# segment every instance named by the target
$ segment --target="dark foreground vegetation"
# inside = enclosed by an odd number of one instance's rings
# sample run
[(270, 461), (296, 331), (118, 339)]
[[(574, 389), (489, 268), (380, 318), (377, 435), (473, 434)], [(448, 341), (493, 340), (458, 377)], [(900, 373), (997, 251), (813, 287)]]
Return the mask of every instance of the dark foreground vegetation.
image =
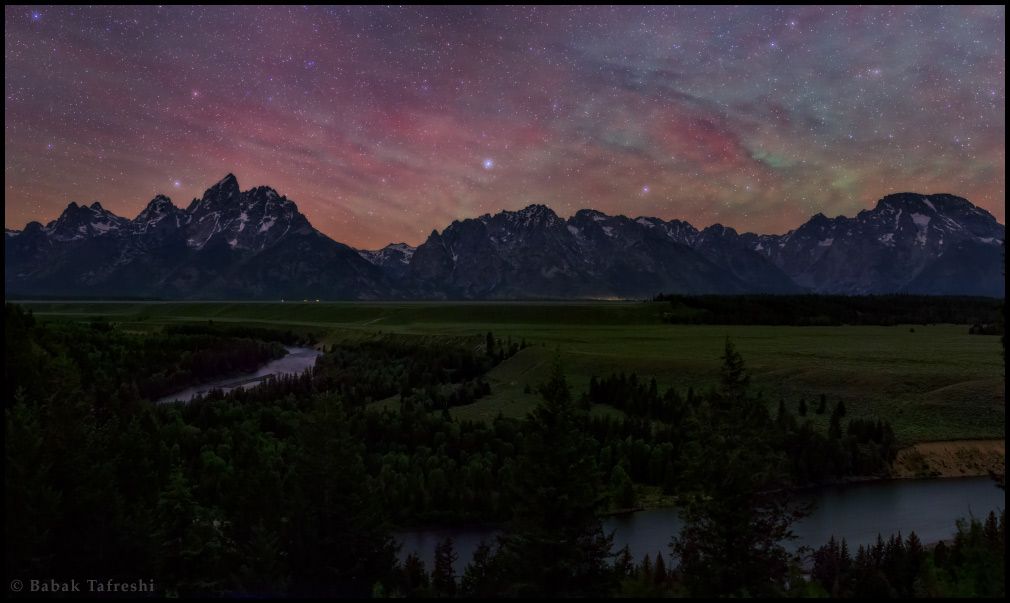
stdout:
[[(931, 550), (909, 534), (851, 554), (841, 542), (801, 556), (786, 553), (791, 523), (807, 511), (788, 504), (788, 488), (850, 476), (884, 473), (896, 453), (889, 424), (847, 417), (844, 406), (818, 399), (794, 408), (753, 395), (744, 361), (727, 340), (718, 387), (706, 392), (666, 390), (626, 374), (598, 376), (583, 397), (573, 396), (559, 363), (538, 390), (542, 402), (525, 420), (454, 421), (447, 408), (477, 400), (490, 389), (483, 375), (525, 344), (489, 335), (478, 340), (382, 336), (328, 346), (313, 372), (226, 395), (217, 392), (189, 404), (154, 405), (149, 401), (170, 383), (235, 370), (234, 357), (272, 358), (279, 337), (263, 332), (190, 327), (139, 334), (106, 324), (40, 323), (16, 306), (5, 307), (5, 541), (8, 578), (68, 580), (94, 576), (119, 580), (154, 579), (158, 595), (347, 596), (833, 595), (837, 596), (1002, 595), (1004, 517), (962, 525), (954, 542)], [(654, 486), (675, 497), (687, 527), (673, 540), (667, 557), (637, 560), (615, 547), (599, 523), (602, 511), (636, 506), (636, 484)], [(476, 522), (501, 524), (503, 536), (479, 549), (462, 576), (454, 575), (452, 542), (441, 543), (432, 569), (413, 556), (398, 564), (390, 531), (399, 525)], [(830, 415), (827, 431), (813, 428), (812, 414)], [(588, 408), (601, 403), (621, 412), (591, 416)], [(399, 408), (378, 410), (373, 403), (391, 398)]]
[(112, 398), (140, 398), (155, 399), (214, 378), (250, 372), (269, 360), (283, 356), (286, 352), (281, 343), (288, 339), (282, 331), (271, 337), (263, 337), (262, 329), (234, 327), (224, 330), (213, 325), (166, 327), (157, 337), (144, 337), (121, 331), (107, 321), (95, 320), (84, 326), (76, 324), (55, 324), (45, 328), (36, 328), (34, 319), (21, 313), (16, 307), (6, 306), (5, 314), (5, 400), (13, 400), (20, 387), (28, 391), (74, 393), (95, 401), (98, 410)]
[(653, 300), (670, 303), (670, 310), (663, 314), (663, 321), (676, 324), (789, 325), (796, 326), (860, 325), (937, 324), (986, 325), (996, 332), (1003, 333), (1002, 299), (977, 297), (902, 295), (852, 296), (809, 295), (751, 295), (731, 296), (709, 295), (702, 296), (658, 295)]

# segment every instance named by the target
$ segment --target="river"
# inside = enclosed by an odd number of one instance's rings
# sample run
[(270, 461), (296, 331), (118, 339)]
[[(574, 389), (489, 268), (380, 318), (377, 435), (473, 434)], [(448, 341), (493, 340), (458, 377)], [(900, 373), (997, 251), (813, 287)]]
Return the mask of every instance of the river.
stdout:
[[(873, 544), (878, 533), (886, 536), (899, 531), (906, 536), (913, 530), (923, 542), (930, 543), (949, 538), (955, 533), (955, 520), (972, 515), (982, 520), (991, 511), (1005, 508), (1004, 492), (998, 489), (990, 479), (981, 477), (943, 479), (871, 481), (813, 489), (796, 493), (797, 497), (815, 501), (816, 507), (810, 515), (794, 525), (795, 540), (788, 543), (786, 547), (794, 550), (803, 545), (816, 547), (826, 543), (831, 536), (846, 539), (853, 554), (860, 544)], [(648, 552), (653, 558), (660, 550), (669, 563), (669, 543), (682, 524), (675, 508), (645, 510), (603, 519), (604, 531), (614, 531), (614, 551), (626, 545), (638, 561)], [(420, 557), (429, 571), (433, 568), (434, 548), (444, 537), (452, 537), (459, 558), (455, 565), (456, 574), (461, 574), (480, 542), (486, 539), (493, 547), (498, 530), (489, 527), (457, 529), (450, 528), (401, 531), (394, 536), (402, 544), (399, 554), (401, 562), (411, 551)]]
[(317, 358), (323, 353), (312, 348), (284, 346), (288, 353), (284, 356), (269, 362), (254, 372), (222, 379), (192, 387), (158, 399), (155, 403), (180, 402), (187, 402), (198, 396), (217, 389), (227, 392), (233, 390), (249, 388), (261, 384), (267, 377), (276, 376), (299, 374), (313, 367)]

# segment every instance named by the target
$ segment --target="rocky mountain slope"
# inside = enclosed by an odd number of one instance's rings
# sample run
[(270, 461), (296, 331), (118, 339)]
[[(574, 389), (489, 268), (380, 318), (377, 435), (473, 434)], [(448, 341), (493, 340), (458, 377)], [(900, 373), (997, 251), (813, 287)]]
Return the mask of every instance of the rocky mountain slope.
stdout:
[(904, 193), (888, 196), (853, 218), (816, 216), (784, 236), (742, 233), (718, 224), (699, 230), (685, 221), (613, 216), (585, 208), (565, 220), (543, 204), (456, 221), (415, 248), (400, 242), (375, 251), (354, 250), (316, 231), (293, 202), (267, 186), (243, 191), (230, 173), (183, 209), (158, 194), (134, 220), (114, 215), (96, 202), (89, 206), (71, 203), (57, 219), (45, 225), (32, 221), (22, 231), (5, 230), (5, 288), (8, 295), (29, 296), (149, 297), (175, 299), (487, 299), (649, 298), (658, 293), (821, 293), (844, 294), (911, 293), (1003, 296), (1002, 245), (1006, 230), (992, 215), (957, 196)]
[(157, 195), (133, 221), (113, 215), (96, 203), (89, 207), (71, 204), (58, 219), (44, 226), (33, 221), (20, 233), (7, 232), (5, 239), (5, 288), (8, 294), (29, 295), (132, 296), (207, 299), (347, 298), (359, 299), (383, 298), (402, 293), (382, 269), (363, 259), (354, 249), (332, 240), (314, 229), (292, 201), (265, 186), (242, 192), (235, 177), (229, 174), (184, 209), (174, 206), (167, 197)]

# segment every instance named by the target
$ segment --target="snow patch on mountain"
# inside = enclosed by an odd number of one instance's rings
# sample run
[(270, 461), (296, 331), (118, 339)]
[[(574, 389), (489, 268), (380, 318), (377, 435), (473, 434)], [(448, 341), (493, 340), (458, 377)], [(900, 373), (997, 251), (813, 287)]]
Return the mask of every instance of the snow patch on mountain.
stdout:
[(928, 227), (932, 217), (922, 214), (913, 212), (911, 216), (914, 223), (918, 228), (918, 232), (916, 236), (916, 243), (919, 245), (926, 245), (927, 240)]
[(377, 250), (358, 250), (358, 254), (364, 259), (370, 263), (382, 267), (387, 266), (408, 267), (415, 252), (416, 248), (402, 242), (400, 243), (392, 243), (381, 249)]

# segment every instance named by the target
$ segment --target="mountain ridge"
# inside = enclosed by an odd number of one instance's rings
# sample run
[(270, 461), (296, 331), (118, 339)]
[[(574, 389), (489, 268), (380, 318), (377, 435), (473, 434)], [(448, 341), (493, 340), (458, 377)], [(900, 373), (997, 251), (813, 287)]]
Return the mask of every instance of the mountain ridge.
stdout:
[(22, 230), (5, 229), (5, 291), (10, 295), (133, 295), (185, 299), (414, 299), (550, 299), (649, 298), (661, 292), (693, 294), (798, 293), (854, 294), (899, 293), (1004, 295), (1000, 257), (1006, 229), (990, 213), (953, 194), (893, 193), (852, 217), (818, 214), (782, 235), (756, 234), (714, 224), (700, 230), (684, 220), (614, 215), (583, 208), (564, 219), (545, 204), (455, 220), (416, 247), (394, 242), (378, 250), (356, 250), (316, 230), (291, 200), (266, 185), (242, 191), (234, 174), (227, 175), (181, 209), (168, 196), (157, 194), (133, 220), (106, 211), (98, 201), (86, 206), (72, 202), (50, 223), (29, 222)]

